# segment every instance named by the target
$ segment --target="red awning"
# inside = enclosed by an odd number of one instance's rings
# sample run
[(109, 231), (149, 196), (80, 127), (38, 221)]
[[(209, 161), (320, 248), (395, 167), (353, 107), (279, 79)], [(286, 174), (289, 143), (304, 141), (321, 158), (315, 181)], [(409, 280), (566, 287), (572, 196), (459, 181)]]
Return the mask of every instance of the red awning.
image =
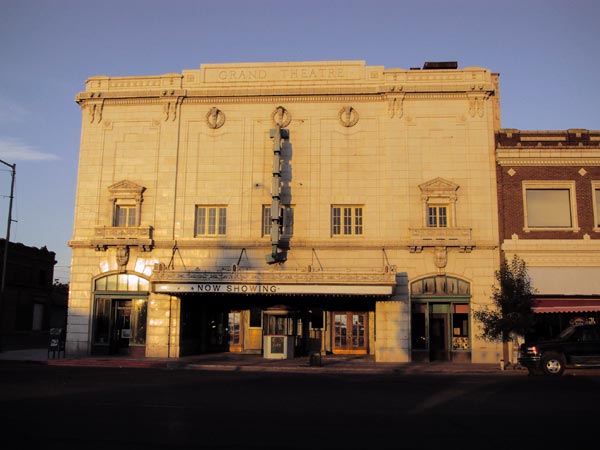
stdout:
[(600, 312), (600, 299), (562, 298), (545, 298), (543, 299), (535, 299), (532, 309), (534, 313), (568, 313), (591, 312)]

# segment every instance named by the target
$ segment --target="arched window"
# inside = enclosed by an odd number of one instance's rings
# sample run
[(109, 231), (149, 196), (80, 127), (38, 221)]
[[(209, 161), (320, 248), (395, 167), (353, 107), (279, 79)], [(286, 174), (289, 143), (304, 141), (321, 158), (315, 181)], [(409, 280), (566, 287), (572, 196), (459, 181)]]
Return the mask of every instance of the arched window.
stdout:
[(444, 276), (433, 276), (414, 281), (411, 285), (411, 294), (414, 296), (470, 296), (470, 283), (457, 278), (443, 275)]
[(147, 279), (135, 274), (114, 273), (102, 277), (94, 281), (94, 305), (92, 339), (92, 354), (126, 354), (143, 356), (146, 341), (147, 311), (149, 284)]
[(95, 281), (95, 292), (102, 291), (130, 291), (147, 292), (149, 289), (149, 281), (146, 279), (134, 274), (118, 274), (113, 274), (100, 278)]

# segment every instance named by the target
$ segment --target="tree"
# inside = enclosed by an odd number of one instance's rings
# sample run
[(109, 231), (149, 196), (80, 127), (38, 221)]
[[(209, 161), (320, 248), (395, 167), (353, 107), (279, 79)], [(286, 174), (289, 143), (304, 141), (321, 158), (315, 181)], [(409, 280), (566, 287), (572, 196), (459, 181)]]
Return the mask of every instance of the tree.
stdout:
[(53, 285), (53, 290), (62, 294), (68, 294), (69, 290), (69, 284), (67, 283), (62, 283), (59, 279), (55, 279)]
[(489, 341), (495, 341), (502, 340), (504, 361), (508, 361), (508, 344), (512, 333), (523, 336), (532, 330), (534, 323), (534, 315), (532, 309), (534, 290), (531, 285), (526, 263), (515, 254), (510, 262), (504, 259), (501, 264), (500, 269), (495, 272), (497, 283), (493, 288), (492, 299), (494, 306), (493, 308), (486, 307), (474, 312), (474, 318), (483, 324), (482, 338)]

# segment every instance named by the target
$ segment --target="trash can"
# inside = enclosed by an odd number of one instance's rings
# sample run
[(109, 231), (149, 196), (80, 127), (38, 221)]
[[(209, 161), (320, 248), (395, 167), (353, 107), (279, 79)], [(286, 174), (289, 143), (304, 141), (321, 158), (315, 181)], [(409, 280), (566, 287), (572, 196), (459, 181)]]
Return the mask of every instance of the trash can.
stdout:
[(314, 367), (320, 367), (322, 366), (321, 353), (319, 352), (311, 352), (309, 356), (309, 366)]

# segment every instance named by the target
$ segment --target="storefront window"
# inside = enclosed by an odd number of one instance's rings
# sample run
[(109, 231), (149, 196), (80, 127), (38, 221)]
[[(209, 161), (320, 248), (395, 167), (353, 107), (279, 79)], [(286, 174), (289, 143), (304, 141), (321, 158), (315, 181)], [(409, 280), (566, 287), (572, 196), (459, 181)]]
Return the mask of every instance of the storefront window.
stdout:
[(133, 344), (140, 345), (145, 345), (146, 341), (146, 334), (147, 312), (147, 301), (144, 299), (138, 299), (134, 301), (133, 322), (133, 334), (132, 338)]
[(467, 350), (470, 348), (469, 335), (469, 330), (468, 326), (469, 322), (469, 304), (457, 304), (452, 304), (453, 308), (452, 322), (453, 326), (452, 333), (452, 342), (453, 350)]
[(94, 343), (104, 345), (108, 345), (109, 339), (109, 328), (110, 306), (110, 299), (97, 299), (94, 320)]

